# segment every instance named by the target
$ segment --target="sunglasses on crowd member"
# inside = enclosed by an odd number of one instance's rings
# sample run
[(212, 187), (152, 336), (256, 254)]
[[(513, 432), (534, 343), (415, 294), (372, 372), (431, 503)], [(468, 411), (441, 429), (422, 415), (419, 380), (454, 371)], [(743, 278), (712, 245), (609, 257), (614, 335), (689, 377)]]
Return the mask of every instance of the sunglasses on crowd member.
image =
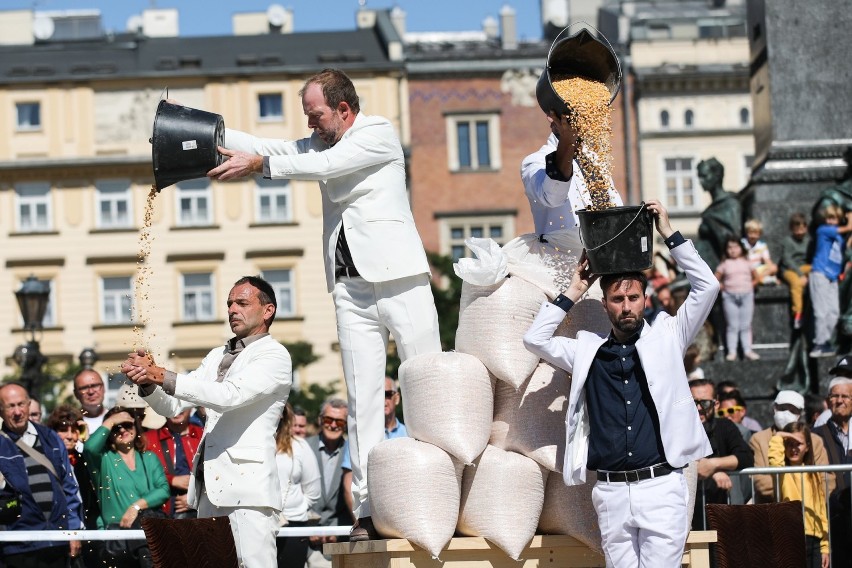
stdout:
[(694, 399), (695, 405), (703, 411), (707, 411), (715, 405), (716, 401), (712, 399), (704, 399), (700, 400), (698, 399)]
[(722, 409), (716, 411), (717, 416), (720, 417), (730, 416), (740, 411), (744, 410), (744, 406), (736, 405), (735, 406), (729, 407)]
[(128, 422), (123, 422), (115, 424), (112, 428), (111, 431), (112, 434), (118, 434), (122, 429), (128, 431), (135, 428), (135, 423), (131, 421), (126, 421)]
[(385, 390), (385, 399), (390, 399), (395, 395), (397, 391), (393, 390)]
[(346, 419), (340, 419), (334, 418), (327, 416), (322, 416), (321, 421), (322, 425), (328, 427), (335, 426), (341, 429), (345, 428), (347, 423)]
[(80, 434), (83, 434), (87, 429), (86, 425), (78, 424), (72, 424), (67, 422), (63, 422), (55, 427), (55, 431), (60, 432), (72, 431), (76, 431)]

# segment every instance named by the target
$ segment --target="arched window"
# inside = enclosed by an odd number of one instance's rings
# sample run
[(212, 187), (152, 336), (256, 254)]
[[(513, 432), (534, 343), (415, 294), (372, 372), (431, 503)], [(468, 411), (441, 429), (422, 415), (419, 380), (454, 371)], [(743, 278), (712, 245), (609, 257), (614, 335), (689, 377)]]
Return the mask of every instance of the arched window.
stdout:
[(666, 128), (670, 127), (669, 126), (669, 122), (670, 118), (669, 112), (666, 110), (662, 110), (660, 113), (660, 123), (661, 127)]
[(690, 109), (691, 110), (686, 110), (684, 114), (684, 123), (686, 127), (692, 127), (694, 124), (694, 112)]
[(749, 125), (750, 121), (750, 113), (748, 108), (742, 107), (739, 112), (740, 118), (740, 124), (744, 126)]

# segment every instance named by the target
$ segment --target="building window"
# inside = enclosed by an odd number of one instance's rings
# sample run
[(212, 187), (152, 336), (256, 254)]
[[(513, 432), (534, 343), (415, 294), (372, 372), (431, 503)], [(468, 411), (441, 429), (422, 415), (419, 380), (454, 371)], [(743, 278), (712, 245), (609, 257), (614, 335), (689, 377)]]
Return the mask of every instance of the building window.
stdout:
[(36, 102), (26, 102), (22, 103), (16, 103), (17, 123), (17, 131), (29, 131), (41, 129), (40, 110), (40, 103)]
[(510, 239), (513, 232), (513, 218), (508, 215), (498, 215), (494, 216), (472, 217), (461, 218), (455, 217), (445, 218), (441, 220), (442, 253), (450, 256), (454, 262), (471, 255), (465, 244), (465, 240), (470, 237), (481, 238), (490, 238), (502, 245)]
[(666, 193), (666, 207), (673, 209), (693, 210), (697, 207), (699, 186), (696, 177), (693, 158), (680, 157), (664, 158), (664, 173)]
[(660, 113), (660, 123), (661, 127), (666, 128), (670, 127), (669, 126), (670, 120), (670, 116), (668, 111), (663, 109)]
[(50, 191), (50, 185), (46, 183), (22, 183), (15, 186), (17, 206), (17, 230), (22, 233), (45, 232), (52, 230)]
[(271, 93), (267, 94), (258, 94), (258, 118), (262, 121), (279, 121), (283, 119), (283, 96), (279, 93)]
[(272, 287), (275, 293), (277, 302), (277, 307), (276, 318), (283, 317), (287, 317), (295, 315), (294, 288), (292, 270), (288, 269), (275, 269), (271, 270), (262, 270), (261, 275)]
[(98, 228), (127, 228), (132, 226), (131, 217), (131, 194), (129, 180), (109, 180), (96, 183), (97, 199), (97, 208), (96, 221)]
[(210, 225), (212, 221), (212, 214), (211, 210), (212, 196), (209, 182), (205, 180), (192, 180), (178, 183), (176, 193), (178, 217), (177, 224), (181, 226), (203, 226)]
[(690, 109), (689, 109), (685, 111), (684, 116), (684, 125), (687, 127), (693, 127), (694, 125), (694, 112)]
[(256, 223), (283, 223), (292, 221), (291, 187), (289, 181), (280, 180), (256, 179)]
[(119, 324), (130, 323), (132, 320), (132, 300), (133, 296), (132, 279), (130, 276), (121, 276), (117, 277), (101, 277), (101, 296), (102, 300), (101, 309), (101, 319), (104, 324)]
[(744, 107), (740, 109), (739, 114), (740, 125), (744, 126), (748, 126), (750, 123), (750, 113), (748, 108)]
[(214, 318), (213, 282), (212, 273), (190, 273), (182, 275), (182, 307), (183, 321), (208, 321)]
[(493, 171), (500, 168), (499, 150), (500, 146), (499, 131), (499, 116), (495, 114), (480, 114), (476, 115), (447, 115), (448, 157), (450, 171), (473, 171), (480, 170)]

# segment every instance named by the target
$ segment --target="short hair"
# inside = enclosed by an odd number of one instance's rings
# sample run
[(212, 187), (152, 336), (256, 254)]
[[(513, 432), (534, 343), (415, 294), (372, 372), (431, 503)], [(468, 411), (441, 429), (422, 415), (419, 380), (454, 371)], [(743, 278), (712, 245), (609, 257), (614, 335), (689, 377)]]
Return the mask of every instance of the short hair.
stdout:
[(320, 86), (327, 105), (333, 110), (337, 108), (341, 102), (346, 102), (356, 115), (360, 112), (359, 98), (351, 80), (342, 70), (330, 68), (326, 68), (306, 80), (299, 92), (299, 97), (303, 96), (309, 85), (316, 84)]
[(840, 219), (843, 215), (842, 208), (835, 204), (831, 203), (826, 206), (822, 209), (822, 217), (825, 219), (831, 218)]
[(717, 390), (721, 392), (723, 390), (729, 388), (734, 390), (738, 390), (738, 386), (734, 381), (730, 380), (721, 380), (716, 385)]
[(720, 403), (726, 400), (734, 400), (735, 404), (742, 407), (747, 408), (747, 405), (742, 395), (738, 390), (730, 391), (729, 392), (720, 394), (718, 398)]
[(744, 224), (744, 228), (746, 232), (749, 231), (754, 231), (763, 232), (763, 226), (762, 222), (757, 219), (752, 219), (747, 220)]
[(642, 272), (629, 272), (625, 273), (608, 274), (600, 276), (600, 284), (604, 298), (606, 298), (608, 289), (615, 283), (620, 284), (626, 281), (638, 281), (643, 294), (647, 287), (648, 281), (647, 276)]
[(698, 387), (707, 386), (712, 387), (713, 391), (713, 396), (715, 399), (716, 391), (716, 386), (711, 379), (704, 378), (700, 378), (698, 379), (694, 379), (688, 382), (688, 385), (690, 389)]
[(293, 416), (307, 416), (305, 409), (299, 406), (293, 406), (292, 408), (292, 412)]
[(852, 384), (852, 378), (844, 377), (838, 377), (833, 378), (829, 383), (828, 388), (829, 392), (834, 386)]
[(796, 212), (791, 215), (789, 221), (789, 227), (790, 229), (803, 226), (807, 226), (807, 220), (804, 214), (800, 212)]
[(77, 427), (80, 420), (82, 420), (82, 413), (76, 408), (68, 404), (62, 404), (54, 409), (45, 421), (45, 425), (51, 429), (56, 430), (61, 427), (68, 426)]
[(327, 408), (344, 409), (348, 410), (348, 405), (346, 401), (342, 399), (337, 397), (333, 397), (326, 400), (322, 403), (319, 414), (320, 418), (324, 415)]
[(273, 304), (274, 310), (270, 322), (274, 320), (277, 309), (277, 301), (274, 290), (270, 284), (260, 276), (243, 276), (233, 284), (234, 287), (245, 284), (249, 284), (258, 290), (258, 295), (259, 301), (263, 304)]
[[(8, 387), (15, 386), (19, 387), (24, 390), (27, 401), (32, 400), (28, 390), (26, 388), (22, 383), (15, 381), (4, 382), (0, 387), (0, 393)], [(0, 398), (0, 406), (3, 406), (2, 398)]]

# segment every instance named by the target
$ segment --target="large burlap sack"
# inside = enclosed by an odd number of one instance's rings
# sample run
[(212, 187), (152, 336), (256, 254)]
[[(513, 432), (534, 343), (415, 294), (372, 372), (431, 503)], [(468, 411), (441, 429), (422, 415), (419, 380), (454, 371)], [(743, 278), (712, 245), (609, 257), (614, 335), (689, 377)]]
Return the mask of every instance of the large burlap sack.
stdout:
[(463, 475), (461, 505), (457, 528), (460, 533), (469, 536), (480, 536), (488, 539), (513, 559), (517, 560), (534, 535), (542, 507), (546, 473), (535, 461), (516, 453), (504, 451), (489, 445), (474, 465), (466, 467)]
[(508, 383), (517, 389), (533, 373), (539, 361), (538, 356), (527, 350), (523, 344), (523, 337), (547, 297), (541, 289), (519, 277), (509, 277), (492, 286), (477, 286), (463, 282), (455, 347), (457, 351), (477, 357), (495, 377)]
[(496, 381), (494, 416), (489, 443), (501, 449), (520, 453), (534, 460), (550, 471), (561, 472), (564, 460), (565, 442), (565, 418), (571, 381), (569, 373), (542, 361), (533, 373), (517, 391), (508, 384)]
[(505, 244), (502, 249), (508, 260), (507, 269), (510, 275), (519, 276), (541, 288), (551, 300), (568, 287), (583, 249), (579, 236), (579, 230), (575, 228), (554, 231), (545, 235), (531, 234), (521, 235)]
[(395, 438), (383, 442), (372, 449), (369, 455), (368, 491), (370, 495), (373, 521), (380, 534), (386, 537), (405, 538), (437, 557), (453, 536), (459, 513), (463, 464), (436, 446), (409, 438)]
[(434, 444), (465, 463), (472, 463), (487, 446), (493, 415), (493, 400), (492, 379), (486, 367), (475, 356), (454, 352), (420, 354), (407, 360), (399, 367), (399, 378), (402, 397), (405, 402), (405, 422), (408, 433), (416, 439)]
[(596, 512), (593, 505), (591, 496), (597, 474), (592, 471), (587, 471), (587, 482), (581, 485), (566, 486), (561, 475), (550, 475), (547, 481), (542, 512), (538, 525), (539, 531), (543, 534), (562, 534), (572, 536), (598, 553), (603, 554), (601, 543), (601, 535)]

